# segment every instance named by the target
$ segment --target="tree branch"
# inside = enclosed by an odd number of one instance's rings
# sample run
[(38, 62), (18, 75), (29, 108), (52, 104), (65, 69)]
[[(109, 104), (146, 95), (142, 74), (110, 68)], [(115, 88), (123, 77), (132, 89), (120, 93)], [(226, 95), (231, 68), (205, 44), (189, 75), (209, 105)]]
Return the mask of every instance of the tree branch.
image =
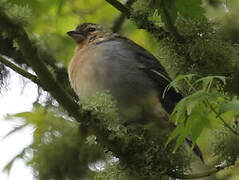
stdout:
[(2, 63), (14, 71), (26, 78), (39, 85), (40, 86), (42, 86), (40, 80), (37, 78), (38, 77), (30, 73), (19, 67), (11, 62), (5, 57), (0, 54), (0, 62)]
[(60, 83), (56, 81), (56, 80), (52, 74), (48, 69), (46, 65), (39, 54), (37, 48), (33, 46), (27, 34), (21, 25), (15, 23), (2, 11), (0, 11), (0, 29), (5, 32), (12, 38), (17, 42), (23, 55), (24, 56), (26, 61), (33, 69), (42, 83), (43, 88), (50, 92), (51, 94), (59, 103), (61, 105), (67, 110), (69, 114), (73, 116), (78, 121), (87, 121), (87, 118), (83, 118), (83, 113), (79, 113), (82, 109), (71, 97), (65, 90), (61, 85)]
[(106, 1), (114, 7), (123, 13), (128, 18), (133, 18), (136, 23), (139, 29), (144, 29), (151, 33), (159, 40), (163, 39), (165, 37), (170, 36), (170, 33), (166, 32), (162, 27), (158, 27), (154, 22), (148, 20), (145, 16), (139, 19), (141, 19), (141, 22), (139, 22), (135, 21), (134, 17), (132, 17), (132, 15), (129, 8), (126, 7), (122, 4), (116, 0), (104, 0)]
[(206, 102), (207, 104), (214, 113), (215, 113), (216, 117), (220, 119), (226, 128), (228, 128), (234, 135), (239, 136), (239, 133), (232, 128), (221, 116), (220, 114), (218, 117), (218, 113), (215, 108), (211, 105), (209, 101)]
[(120, 11), (124, 14), (129, 18), (130, 18), (130, 10), (121, 3), (119, 1), (115, 0), (106, 0), (107, 2)]
[[(118, 17), (116, 18), (118, 19), (116, 19), (112, 28), (112, 31), (116, 33), (120, 31), (119, 30), (121, 29), (121, 27), (123, 24), (126, 18), (125, 14), (123, 13)], [(125, 5), (127, 8), (130, 8), (136, 0), (128, 0)]]

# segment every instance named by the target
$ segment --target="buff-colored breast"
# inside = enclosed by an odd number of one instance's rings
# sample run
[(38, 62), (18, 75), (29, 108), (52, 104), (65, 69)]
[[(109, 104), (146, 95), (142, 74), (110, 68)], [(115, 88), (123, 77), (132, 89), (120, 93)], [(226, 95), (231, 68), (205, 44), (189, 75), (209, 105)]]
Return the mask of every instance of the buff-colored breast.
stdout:
[(161, 111), (163, 112), (163, 116), (167, 116), (167, 114), (158, 100), (158, 92), (157, 92), (153, 81), (147, 77), (145, 73), (138, 68), (139, 64), (134, 54), (130, 54), (132, 51), (119, 42), (106, 42), (101, 44), (89, 46), (86, 48), (78, 48), (68, 68), (70, 81), (73, 88), (81, 100), (84, 99), (98, 91), (100, 92), (107, 90), (115, 97), (121, 114), (125, 119), (129, 119), (133, 121), (147, 117), (147, 119), (158, 119)]

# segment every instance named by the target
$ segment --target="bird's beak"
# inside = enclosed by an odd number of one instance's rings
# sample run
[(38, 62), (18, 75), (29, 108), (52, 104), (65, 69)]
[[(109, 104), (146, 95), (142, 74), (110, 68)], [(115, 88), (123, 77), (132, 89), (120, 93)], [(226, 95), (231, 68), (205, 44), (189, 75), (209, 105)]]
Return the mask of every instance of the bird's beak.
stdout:
[(72, 31), (68, 31), (67, 34), (68, 35), (72, 38), (78, 43), (80, 43), (84, 40), (86, 39), (85, 35), (81, 32), (74, 30)]

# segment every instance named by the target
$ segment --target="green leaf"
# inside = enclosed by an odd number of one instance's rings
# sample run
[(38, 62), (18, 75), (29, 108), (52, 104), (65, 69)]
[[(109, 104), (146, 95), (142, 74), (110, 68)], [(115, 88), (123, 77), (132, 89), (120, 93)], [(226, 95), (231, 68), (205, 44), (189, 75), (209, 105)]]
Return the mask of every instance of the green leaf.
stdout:
[(201, 134), (203, 130), (203, 129), (207, 128), (211, 128), (211, 122), (207, 115), (204, 111), (205, 111), (205, 106), (202, 102), (201, 104), (198, 104), (193, 110), (190, 116), (189, 117), (188, 121), (188, 125), (190, 129), (190, 134), (192, 141), (193, 144), (195, 144), (198, 138)]
[(195, 145), (196, 142), (198, 138), (201, 134), (203, 130), (203, 129), (207, 128), (211, 128), (212, 126), (211, 127), (211, 122), (209, 118), (206, 116), (200, 114), (198, 117), (198, 120), (195, 121), (195, 125), (191, 128), (192, 133), (191, 136), (193, 145)]
[(215, 101), (220, 97), (221, 97), (221, 95), (216, 93), (208, 93), (201, 90), (202, 91), (197, 91), (197, 92), (182, 99), (175, 107), (172, 113), (171, 117), (174, 122), (179, 123), (184, 120), (186, 116), (184, 115), (190, 115), (193, 109), (199, 104), (206, 100)]
[(11, 171), (12, 166), (16, 159), (20, 158), (24, 158), (23, 157), (27, 148), (24, 148), (21, 152), (14, 157), (3, 169), (3, 171), (7, 172), (9, 175), (10, 169)]
[(192, 139), (192, 143), (195, 144), (198, 138), (201, 134), (204, 129), (206, 128), (210, 128), (211, 126), (211, 121), (208, 117), (209, 113), (208, 108), (205, 104), (204, 102), (207, 101), (213, 101), (217, 100), (220, 95), (216, 93), (208, 93), (202, 90), (201, 90), (181, 100), (176, 106), (171, 116), (172, 120), (177, 124), (177, 128), (173, 131), (167, 141), (167, 144), (173, 140), (174, 139), (176, 139), (176, 143), (174, 151), (175, 152), (178, 148), (189, 135)]
[(204, 16), (204, 12), (205, 12), (203, 8), (201, 7), (202, 3), (202, 0), (176, 0), (175, 5), (175, 6), (180, 14), (184, 17), (187, 18), (193, 19), (197, 19)]
[(226, 77), (224, 76), (208, 76), (201, 78), (195, 81), (192, 86), (193, 86), (198, 83), (201, 82), (202, 82), (203, 88), (204, 91), (208, 91), (212, 88), (211, 87), (213, 80), (217, 80), (221, 81), (225, 86), (226, 82)]
[(24, 124), (16, 127), (11, 131), (6, 134), (3, 138), (5, 138), (14, 133), (22, 129), (28, 125), (29, 124), (25, 123)]
[(179, 136), (181, 131), (182, 131), (181, 128), (181, 126), (177, 126), (174, 130), (170, 135), (166, 143), (167, 146), (170, 141), (171, 143), (171, 141)]
[(186, 118), (185, 114), (186, 115), (185, 111), (186, 113), (187, 103), (185, 98), (181, 100), (175, 107), (171, 115), (171, 121), (172, 119), (175, 123), (179, 123), (180, 121), (180, 119), (184, 119)]
[(180, 87), (179, 82), (183, 80), (186, 80), (191, 81), (192, 78), (198, 75), (194, 74), (188, 74), (186, 75), (178, 75), (165, 89), (163, 93), (163, 97), (164, 97), (166, 92), (171, 88), (173, 87), (177, 92), (180, 92), (179, 88), (180, 90)]
[(191, 114), (187, 119), (188, 120), (185, 119), (183, 123), (179, 123), (175, 129), (171, 134), (167, 141), (167, 144), (173, 140), (174, 139), (176, 139), (176, 144), (174, 148), (174, 152), (176, 151), (188, 136), (190, 136), (192, 139), (193, 146), (195, 144), (198, 138), (201, 134), (202, 132), (205, 128), (209, 128), (211, 127), (211, 123), (207, 116), (203, 114), (204, 109), (204, 105), (202, 104), (198, 104), (193, 110)]
[(227, 112), (232, 111), (239, 113), (239, 103), (237, 102), (224, 102), (226, 101), (222, 102), (219, 108), (218, 116), (220, 116), (222, 114)]
[(14, 115), (12, 115), (12, 117), (16, 117), (23, 118), (28, 123), (35, 124), (33, 125), (38, 125), (42, 124), (45, 116), (45, 112), (44, 108), (39, 106), (40, 107), (36, 106), (35, 106), (33, 110), (33, 112), (24, 112), (18, 113)]

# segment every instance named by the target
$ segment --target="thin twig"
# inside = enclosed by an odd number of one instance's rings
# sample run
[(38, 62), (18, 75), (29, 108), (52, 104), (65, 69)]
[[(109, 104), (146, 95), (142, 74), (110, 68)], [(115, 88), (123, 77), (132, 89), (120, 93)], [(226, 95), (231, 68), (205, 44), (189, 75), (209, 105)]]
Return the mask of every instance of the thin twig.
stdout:
[(26, 78), (39, 85), (40, 86), (42, 86), (40, 80), (37, 78), (38, 77), (30, 73), (19, 67), (11, 62), (4, 56), (0, 55), (0, 62), (2, 63), (14, 71)]
[(239, 133), (236, 131), (227, 123), (226, 122), (221, 116), (220, 114), (218, 117), (218, 114), (216, 110), (210, 103), (211, 102), (207, 102), (207, 103), (210, 108), (222, 122), (224, 125), (226, 127), (233, 133), (238, 136), (239, 136)]
[(120, 11), (124, 14), (129, 18), (130, 16), (130, 10), (121, 3), (119, 1), (115, 0), (106, 0), (107, 2)]
[[(220, 114), (218, 117), (218, 114), (216, 110), (211, 104), (208, 100), (207, 100), (203, 102), (207, 107), (208, 105), (210, 109), (215, 113), (216, 117), (217, 117), (221, 120), (225, 127), (226, 127), (236, 135), (239, 136), (239, 133), (236, 131), (227, 123), (226, 122), (221, 116)], [(191, 87), (191, 90), (192, 88), (194, 92), (197, 92), (196, 88), (193, 87), (190, 82), (186, 79), (185, 78), (186, 83)]]
[[(121, 13), (119, 17), (117, 17), (112, 28), (112, 31), (116, 33), (119, 32), (119, 31), (121, 28), (126, 18), (125, 14), (123, 13)], [(125, 5), (127, 8), (131, 8), (131, 7), (136, 0), (128, 0)]]

